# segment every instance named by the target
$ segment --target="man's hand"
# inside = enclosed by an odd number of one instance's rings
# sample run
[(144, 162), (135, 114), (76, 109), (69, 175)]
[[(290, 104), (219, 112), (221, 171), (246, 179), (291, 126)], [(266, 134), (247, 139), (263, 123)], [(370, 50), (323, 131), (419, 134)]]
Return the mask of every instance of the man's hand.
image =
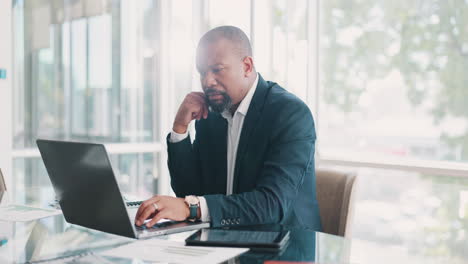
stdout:
[[(136, 225), (141, 226), (145, 220), (152, 218), (152, 220), (145, 224), (147, 227), (151, 227), (159, 221), (164, 218), (177, 221), (184, 221), (189, 217), (190, 213), (189, 208), (184, 199), (175, 197), (167, 196), (163, 196), (157, 195), (141, 203), (136, 215), (135, 220)], [(156, 207), (152, 205), (156, 203)], [(158, 210), (155, 210), (157, 206)]]
[(187, 95), (182, 103), (179, 108), (174, 121), (173, 126), (173, 131), (177, 133), (181, 134), (185, 133), (190, 122), (195, 119), (199, 120), (202, 118), (206, 119), (208, 115), (208, 107), (206, 103), (205, 94), (201, 92), (192, 92)]

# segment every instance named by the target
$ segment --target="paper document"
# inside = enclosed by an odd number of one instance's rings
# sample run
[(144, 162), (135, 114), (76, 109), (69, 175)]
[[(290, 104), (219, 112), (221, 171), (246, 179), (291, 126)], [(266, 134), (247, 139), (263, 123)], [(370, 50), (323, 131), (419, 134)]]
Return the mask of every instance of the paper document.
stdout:
[(17, 222), (30, 221), (38, 219), (55, 215), (61, 214), (60, 210), (40, 208), (27, 206), (23, 205), (9, 205), (0, 207), (0, 221), (10, 221)]
[(92, 264), (96, 263), (103, 264), (109, 264), (116, 263), (110, 260), (107, 260), (105, 256), (99, 256), (89, 252), (78, 255), (62, 257), (57, 258), (50, 260), (42, 261), (38, 261), (38, 263), (57, 264)]
[(134, 258), (146, 261), (168, 263), (201, 263), (205, 264), (214, 263), (221, 263), (243, 253), (248, 251), (248, 248), (232, 248), (210, 247), (199, 247), (185, 246), (185, 242), (179, 241), (173, 241), (158, 239), (151, 239), (147, 240), (142, 240), (102, 252), (98, 253), (103, 255), (124, 258)]

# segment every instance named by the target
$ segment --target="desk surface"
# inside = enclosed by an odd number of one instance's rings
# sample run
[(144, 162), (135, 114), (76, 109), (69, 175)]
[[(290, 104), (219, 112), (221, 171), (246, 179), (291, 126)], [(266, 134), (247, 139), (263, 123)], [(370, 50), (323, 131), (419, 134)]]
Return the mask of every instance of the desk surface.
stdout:
[[(66, 223), (62, 215), (59, 215), (29, 222), (0, 222), (0, 237), (6, 237), (8, 241), (0, 247), (0, 263), (21, 263), (35, 261), (51, 260), (71, 256), (94, 254), (109, 248), (135, 241), (131, 239), (101, 232)], [(349, 244), (348, 240), (336, 236), (305, 230), (291, 229), (291, 237), (289, 245), (281, 254), (269, 253), (256, 253), (248, 252), (235, 259), (235, 263), (262, 263), (266, 260), (314, 261), (326, 263), (347, 263), (346, 253)], [(182, 241), (193, 232), (185, 232), (166, 236), (158, 237), (175, 241)], [(143, 261), (128, 259), (121, 259), (99, 256), (99, 258), (118, 263), (146, 263)]]
[[(396, 243), (386, 243), (365, 238), (344, 239), (340, 237), (312, 231), (293, 229), (291, 233), (291, 241), (287, 248), (281, 255), (269, 254), (247, 253), (235, 259), (234, 263), (261, 263), (265, 260), (314, 261), (318, 263), (374, 263), (389, 264), (397, 263), (426, 264), (437, 263), (468, 264), (467, 251), (467, 229), (460, 233), (465, 237), (460, 237), (455, 241), (441, 241), (429, 234), (407, 230), (405, 237), (411, 237)], [(62, 215), (51, 217), (29, 222), (0, 222), (0, 239), (6, 237), (8, 241), (0, 247), (0, 263), (20, 263), (53, 259), (84, 254), (93, 254), (120, 245), (133, 242), (134, 240), (84, 228), (66, 223)], [(15, 203), (44, 207), (53, 196), (53, 190), (41, 188), (30, 189), (22, 191), (22, 195), (14, 199)], [(138, 260), (102, 257), (104, 262), (108, 260), (112, 263), (146, 263)], [(192, 233), (188, 232), (158, 238), (176, 241), (182, 241)], [(421, 247), (415, 248), (413, 241), (425, 241), (431, 243), (431, 247)], [(361, 227), (372, 232), (378, 226), (366, 225)], [(378, 232), (395, 232), (391, 229), (384, 230), (379, 227)], [(445, 231), (445, 226), (441, 225), (437, 227)]]

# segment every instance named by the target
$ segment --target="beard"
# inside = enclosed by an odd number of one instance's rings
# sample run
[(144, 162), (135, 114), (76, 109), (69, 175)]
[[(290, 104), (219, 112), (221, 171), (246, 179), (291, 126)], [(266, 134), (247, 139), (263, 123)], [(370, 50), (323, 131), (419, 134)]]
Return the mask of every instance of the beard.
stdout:
[[(232, 105), (232, 100), (229, 95), (226, 92), (222, 91), (218, 91), (213, 89), (209, 89), (205, 91), (206, 102), (207, 102), (212, 111), (219, 113), (221, 113), (225, 111), (230, 109)], [(218, 95), (222, 96), (222, 99), (218, 100), (212, 100), (211, 101), (210, 96), (216, 96), (214, 95)]]

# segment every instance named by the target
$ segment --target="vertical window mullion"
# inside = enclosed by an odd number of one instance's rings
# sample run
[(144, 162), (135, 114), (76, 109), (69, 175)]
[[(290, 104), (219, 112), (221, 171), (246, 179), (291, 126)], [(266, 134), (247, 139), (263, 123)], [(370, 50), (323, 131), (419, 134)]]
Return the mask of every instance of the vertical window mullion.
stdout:
[(110, 102), (111, 112), (111, 133), (113, 142), (120, 142), (122, 133), (121, 128), (122, 117), (121, 94), (121, 56), (122, 56), (121, 49), (121, 25), (122, 21), (121, 8), (121, 1), (112, 1), (111, 13), (112, 41), (112, 57), (111, 55), (112, 63), (112, 67), (111, 98)]
[(85, 138), (89, 139), (90, 137), (90, 125), (89, 127), (91, 117), (90, 106), (90, 96), (91, 92), (89, 82), (89, 46), (90, 48), (89, 41), (90, 36), (89, 27), (89, 19), (87, 16), (85, 19), (86, 23), (84, 24), (86, 25), (85, 34), (86, 38), (85, 43), (86, 43), (85, 52), (86, 56), (85, 61), (86, 68), (85, 75), (86, 73), (85, 82), (85, 134)]
[[(320, 30), (319, 26), (320, 16), (319, 12), (320, 0), (307, 1), (307, 14), (308, 30), (307, 28), (308, 35), (307, 39), (309, 44), (308, 56), (307, 93), (307, 104), (311, 107), (315, 120), (315, 129), (317, 134), (319, 133), (320, 119), (320, 113), (319, 108), (320, 98), (319, 75), (320, 60), (319, 55), (319, 50)], [(318, 159), (320, 158), (319, 151), (320, 150), (319, 146), (320, 142), (316, 141), (316, 155)]]

